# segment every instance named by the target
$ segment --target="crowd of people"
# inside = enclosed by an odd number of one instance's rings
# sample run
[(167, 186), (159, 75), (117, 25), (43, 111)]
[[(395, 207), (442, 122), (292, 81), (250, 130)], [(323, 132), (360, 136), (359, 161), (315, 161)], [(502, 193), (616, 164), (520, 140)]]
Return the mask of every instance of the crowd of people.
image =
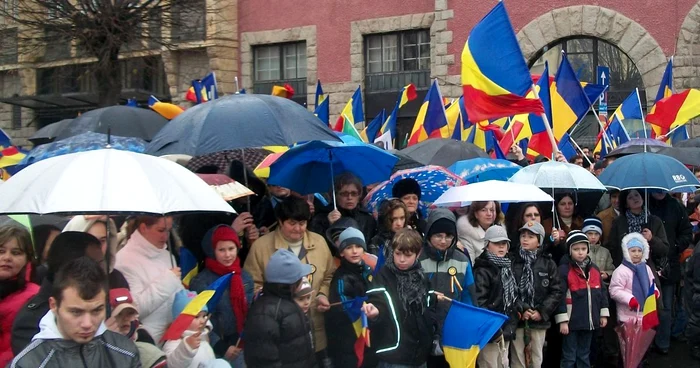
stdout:
[[(74, 216), (64, 228), (45, 224), (30, 230), (15, 224), (0, 226), (0, 367), (298, 367), (447, 367), (440, 334), (452, 300), (504, 314), (509, 318), (478, 355), (478, 367), (617, 367), (622, 360), (615, 325), (639, 317), (651, 287), (658, 302), (659, 322), (650, 354), (668, 354), (672, 341), (688, 342), (692, 356), (700, 361), (700, 247), (693, 246), (699, 239), (700, 199), (658, 191), (611, 191), (603, 195), (595, 213), (582, 213), (576, 193), (556, 193), (553, 211), (536, 203), (502, 205), (492, 201), (474, 202), (466, 208), (433, 208), (424, 216), (419, 206), (423, 189), (415, 179), (402, 179), (393, 186), (392, 197), (382, 201), (376, 213), (367, 212), (360, 203), (369, 188), (348, 172), (334, 179), (335, 204), (324, 204), (317, 196), (300, 196), (285, 188), (268, 185), (240, 163), (233, 163), (228, 175), (243, 182), (243, 175), (257, 195), (230, 202), (237, 215), (203, 214), (168, 217), (136, 217)], [(372, 342), (358, 355), (356, 330), (348, 312), (358, 301), (368, 321)], [(200, 306), (194, 311), (191, 302), (217, 279), (232, 275), (215, 307)], [(184, 284), (179, 251), (187, 248), (200, 262), (197, 275)], [(600, 175), (609, 162), (587, 157), (571, 160)], [(176, 339), (166, 332), (182, 313), (191, 315), (191, 322)]]

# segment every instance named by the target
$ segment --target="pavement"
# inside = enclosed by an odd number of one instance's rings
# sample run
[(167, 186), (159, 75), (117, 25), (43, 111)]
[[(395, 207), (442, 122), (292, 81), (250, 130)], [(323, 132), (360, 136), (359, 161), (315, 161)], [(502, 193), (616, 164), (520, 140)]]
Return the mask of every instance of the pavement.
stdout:
[(654, 353), (653, 352), (648, 361), (649, 363), (649, 367), (656, 368), (700, 368), (700, 361), (692, 359), (689, 354), (689, 347), (687, 343), (673, 341), (668, 355), (664, 356)]

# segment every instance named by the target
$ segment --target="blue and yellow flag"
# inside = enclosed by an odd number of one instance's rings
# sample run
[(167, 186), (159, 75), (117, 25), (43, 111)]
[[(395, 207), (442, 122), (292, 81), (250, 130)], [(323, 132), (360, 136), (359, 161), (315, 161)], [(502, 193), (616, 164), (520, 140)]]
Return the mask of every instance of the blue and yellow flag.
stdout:
[(397, 135), (397, 119), (399, 111), (405, 104), (417, 98), (417, 94), (415, 86), (411, 83), (400, 90), (395, 106), (388, 118), (385, 121), (381, 128), (377, 134), (377, 138), (378, 137), (384, 134), (388, 131), (390, 131), (392, 141), (395, 140)]
[(356, 90), (341, 112), (332, 130), (339, 132), (343, 132), (343, 126), (346, 119), (353, 125), (361, 123), (365, 121), (364, 116), (363, 106), (362, 95), (361, 87), (359, 85)]
[(372, 144), (376, 138), (377, 138), (382, 134), (378, 134), (386, 120), (386, 110), (382, 109), (374, 119), (368, 124), (366, 128), (361, 131), (360, 133), (362, 140), (366, 143)]
[(554, 81), (550, 89), (550, 93), (552, 108), (552, 127), (555, 139), (559, 140), (570, 128), (581, 120), (587, 113), (590, 110), (591, 104), (565, 54), (564, 53)]
[(434, 80), (417, 115), (408, 143), (409, 146), (416, 144), (431, 138), (448, 138), (451, 136), (447, 120), (444, 103), (438, 85), (437, 80)]
[(320, 80), (318, 80), (317, 85), (315, 98), (314, 113), (327, 127), (329, 123), (330, 114), (329, 109), (329, 100), (328, 96), (324, 95)]
[(193, 254), (189, 249), (183, 247), (180, 251), (180, 264), (182, 279), (182, 283), (185, 288), (188, 289), (192, 279), (198, 274), (198, 263), (196, 258)]
[[(605, 129), (600, 132), (598, 138), (598, 142), (593, 152), (599, 152), (603, 153), (615, 148), (619, 144), (627, 142), (630, 138), (627, 128), (623, 122), (630, 119), (642, 121), (643, 117), (641, 104), (638, 92), (636, 88), (623, 102), (615, 111), (606, 124)], [(629, 124), (634, 135), (639, 129), (645, 130), (646, 126), (635, 127), (635, 124)], [(604, 151), (603, 146), (604, 143), (612, 144), (612, 147), (607, 147)], [(607, 139), (602, 135), (607, 134)]]
[(451, 306), (444, 323), (442, 341), (445, 358), (451, 367), (475, 367), (478, 354), (507, 320), (507, 316), (484, 309), (475, 307), (452, 300)]

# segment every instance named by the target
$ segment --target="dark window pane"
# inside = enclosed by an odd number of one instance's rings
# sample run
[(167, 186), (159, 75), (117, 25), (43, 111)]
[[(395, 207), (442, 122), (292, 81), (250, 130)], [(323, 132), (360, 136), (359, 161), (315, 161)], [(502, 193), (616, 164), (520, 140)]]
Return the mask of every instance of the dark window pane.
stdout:
[(0, 31), (0, 64), (16, 64), (18, 61), (18, 37), (17, 28)]

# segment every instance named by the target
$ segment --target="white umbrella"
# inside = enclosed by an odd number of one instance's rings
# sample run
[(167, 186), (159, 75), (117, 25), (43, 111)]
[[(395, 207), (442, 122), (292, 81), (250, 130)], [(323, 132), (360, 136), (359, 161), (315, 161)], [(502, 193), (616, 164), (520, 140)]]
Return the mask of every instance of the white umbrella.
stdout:
[(497, 201), (501, 203), (536, 202), (552, 202), (554, 198), (536, 186), (531, 184), (523, 184), (493, 180), (449, 188), (432, 204), (442, 207), (461, 207), (469, 205), (475, 201)]
[(92, 151), (63, 155), (44, 160), (29, 166), (13, 176), (0, 186), (0, 213), (11, 214), (103, 214), (108, 215), (130, 213), (160, 215), (195, 212), (236, 212), (199, 177), (182, 166), (168, 160), (144, 154), (111, 149)]
[(606, 191), (605, 186), (591, 173), (587, 170), (577, 165), (555, 161), (541, 163), (527, 166), (521, 169), (510, 178), (509, 182), (524, 184), (533, 184), (539, 188), (548, 189), (590, 190), (602, 191)]

